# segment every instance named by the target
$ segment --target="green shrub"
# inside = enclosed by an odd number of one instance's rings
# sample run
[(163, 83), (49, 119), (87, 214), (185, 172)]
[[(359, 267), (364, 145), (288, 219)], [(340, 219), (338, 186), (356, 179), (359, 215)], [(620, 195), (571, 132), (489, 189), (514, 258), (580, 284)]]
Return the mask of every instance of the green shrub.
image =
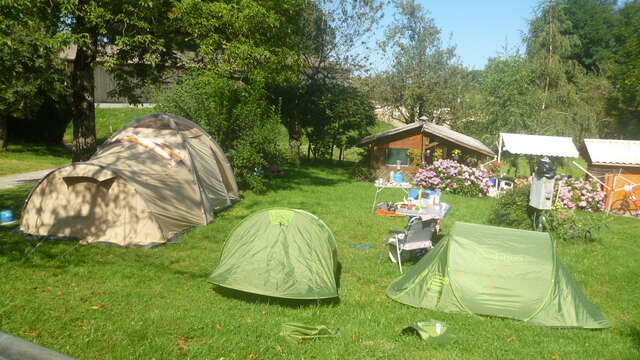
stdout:
[(240, 188), (253, 190), (259, 192), (265, 190), (264, 179), (256, 174), (273, 164), (279, 164), (282, 160), (282, 154), (277, 141), (280, 130), (278, 112), (265, 99), (265, 94), (261, 87), (250, 87), (238, 81), (222, 78), (209, 73), (199, 72), (184, 76), (179, 83), (175, 83), (169, 91), (159, 95), (157, 101), (161, 111), (180, 115), (197, 123), (213, 136), (226, 153), (233, 167)]
[(533, 229), (532, 217), (536, 211), (540, 231), (548, 231), (553, 239), (567, 241), (574, 240), (593, 241), (606, 224), (604, 216), (597, 214), (565, 209), (557, 205), (551, 210), (536, 210), (528, 205), (529, 199), (530, 185), (516, 187), (502, 194), (498, 199), (490, 217), (490, 222), (495, 225), (528, 230)]
[(511, 190), (505, 192), (497, 199), (496, 204), (490, 216), (490, 222), (495, 225), (514, 228), (532, 230), (532, 224), (531, 217), (532, 213), (531, 208), (528, 206), (529, 200), (530, 185), (515, 187)]
[(579, 213), (574, 210), (556, 208), (548, 213), (550, 231), (554, 239), (568, 241), (577, 240), (588, 241), (588, 242), (596, 240), (599, 232), (606, 226), (607, 218), (604, 214)]

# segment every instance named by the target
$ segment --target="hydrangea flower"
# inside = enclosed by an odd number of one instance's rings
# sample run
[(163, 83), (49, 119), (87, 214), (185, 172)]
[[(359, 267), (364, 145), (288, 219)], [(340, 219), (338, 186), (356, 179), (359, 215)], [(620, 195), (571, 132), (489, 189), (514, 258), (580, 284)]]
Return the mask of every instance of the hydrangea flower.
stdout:
[(489, 178), (490, 174), (486, 172), (463, 165), (453, 160), (443, 159), (435, 161), (425, 169), (420, 169), (414, 178), (414, 184), (425, 189), (434, 190), (439, 190), (456, 194), (460, 194), (470, 196), (485, 196), (490, 186)]
[(579, 209), (591, 212), (596, 211), (604, 210), (605, 206), (605, 193), (600, 190), (598, 183), (593, 181), (576, 179), (565, 179), (557, 182), (557, 186), (556, 189), (558, 192), (556, 203), (565, 208), (572, 209)]

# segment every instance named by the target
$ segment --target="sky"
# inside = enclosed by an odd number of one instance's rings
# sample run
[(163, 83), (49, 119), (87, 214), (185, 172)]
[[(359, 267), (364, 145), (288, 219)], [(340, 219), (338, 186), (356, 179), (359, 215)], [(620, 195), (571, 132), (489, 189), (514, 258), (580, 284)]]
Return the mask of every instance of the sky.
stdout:
[[(442, 31), (441, 38), (445, 44), (451, 44), (456, 45), (456, 52), (462, 63), (470, 69), (483, 69), (487, 62), (488, 58), (496, 56), (507, 44), (510, 49), (517, 47), (522, 48), (522, 34), (526, 32), (528, 27), (528, 22), (533, 16), (533, 10), (540, 0), (417, 0), (428, 12), (428, 16), (434, 19), (435, 24)], [(384, 68), (388, 59), (377, 59), (374, 66), (379, 69)], [(386, 25), (392, 21), (391, 16), (386, 16), (382, 26)], [(376, 35), (381, 38), (382, 34)]]

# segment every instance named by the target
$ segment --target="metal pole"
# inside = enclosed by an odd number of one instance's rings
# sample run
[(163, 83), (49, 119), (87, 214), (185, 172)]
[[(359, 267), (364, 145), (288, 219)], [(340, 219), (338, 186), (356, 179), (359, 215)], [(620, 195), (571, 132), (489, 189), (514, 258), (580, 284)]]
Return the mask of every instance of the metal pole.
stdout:
[(499, 141), (498, 146), (498, 156), (497, 161), (500, 162), (501, 160), (501, 153), (502, 149), (503, 141), (502, 133), (500, 133)]
[(69, 357), (37, 345), (21, 339), (2, 332), (0, 332), (0, 359), (5, 360), (72, 360), (74, 359)]

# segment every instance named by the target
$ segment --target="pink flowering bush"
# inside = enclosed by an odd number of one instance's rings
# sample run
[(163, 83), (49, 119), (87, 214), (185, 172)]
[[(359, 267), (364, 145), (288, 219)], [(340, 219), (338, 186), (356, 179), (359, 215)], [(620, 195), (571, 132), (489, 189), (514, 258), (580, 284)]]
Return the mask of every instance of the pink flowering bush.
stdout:
[(579, 209), (591, 212), (605, 209), (605, 204), (604, 200), (605, 196), (604, 192), (600, 190), (598, 185), (596, 182), (576, 179), (565, 179), (557, 182), (557, 189), (558, 193), (557, 204), (562, 207), (569, 209)]
[(418, 171), (414, 178), (414, 184), (425, 189), (436, 190), (469, 196), (483, 196), (487, 194), (490, 185), (489, 180), (489, 173), (463, 165), (453, 160), (441, 159), (443, 160), (437, 160), (427, 167)]

